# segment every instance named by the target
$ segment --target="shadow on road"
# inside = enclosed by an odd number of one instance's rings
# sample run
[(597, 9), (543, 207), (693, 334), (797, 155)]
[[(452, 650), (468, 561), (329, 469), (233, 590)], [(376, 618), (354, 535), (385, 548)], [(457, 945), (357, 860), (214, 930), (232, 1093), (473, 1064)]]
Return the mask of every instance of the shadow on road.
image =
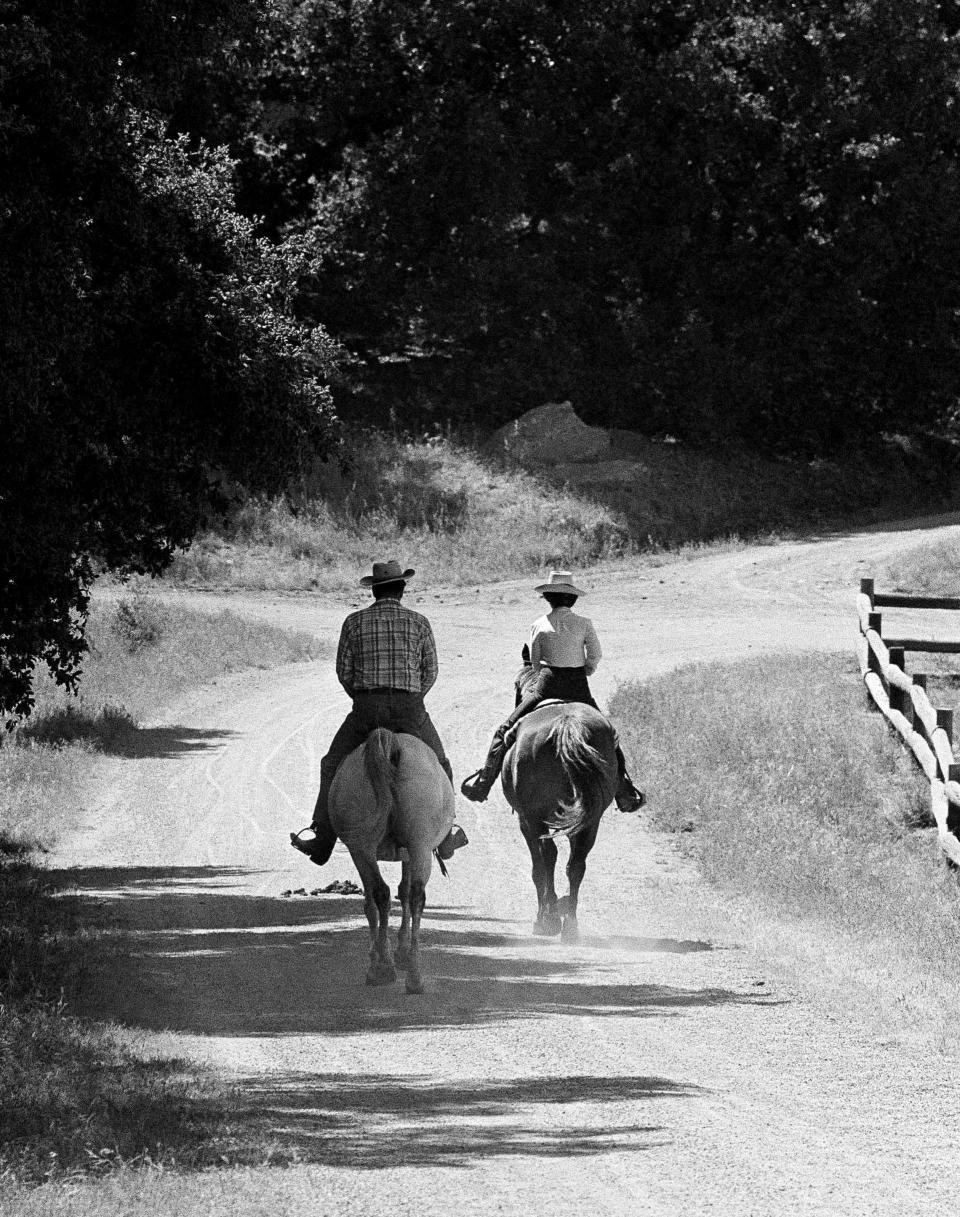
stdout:
[(262, 1076), (239, 1079), (238, 1090), (249, 1105), (245, 1116), (257, 1130), (258, 1141), (297, 1160), (363, 1169), (423, 1166), (473, 1166), (478, 1159), (508, 1156), (569, 1157), (648, 1149), (670, 1140), (661, 1124), (615, 1119), (601, 1107), (660, 1099), (685, 1098), (702, 1093), (701, 1088), (652, 1076), (576, 1076), (487, 1080), (447, 1085), (436, 1085), (419, 1077), (399, 1078), (395, 1075), (328, 1074), (275, 1075), (265, 1084)]
[(249, 888), (272, 881), (272, 874), (220, 868), (129, 868), (53, 872), (54, 882), (76, 892), (81, 922), (100, 931), (73, 1007), (78, 1014), (153, 1029), (230, 1036), (391, 1033), (422, 1028), (494, 1024), (555, 1015), (638, 1017), (677, 1016), (701, 1007), (731, 1003), (767, 1005), (771, 1000), (752, 992), (623, 981), (622, 954), (639, 964), (642, 953), (709, 951), (709, 943), (628, 937), (588, 938), (576, 948), (530, 937), (526, 926), (477, 918), (473, 911), (447, 908), (427, 912), (424, 925), (424, 971), (428, 992), (418, 999), (406, 996), (402, 982), (379, 989), (364, 986), (369, 938), (360, 897), (331, 895), (296, 899), (252, 895)]
[(28, 724), (22, 731), (23, 738), (54, 746), (66, 743), (85, 742), (98, 752), (111, 756), (134, 759), (174, 759), (180, 756), (213, 749), (237, 735), (234, 731), (215, 729), (199, 729), (176, 725), (141, 727), (125, 713), (108, 708), (96, 714), (88, 714), (71, 706), (64, 710), (45, 715), (34, 724)]

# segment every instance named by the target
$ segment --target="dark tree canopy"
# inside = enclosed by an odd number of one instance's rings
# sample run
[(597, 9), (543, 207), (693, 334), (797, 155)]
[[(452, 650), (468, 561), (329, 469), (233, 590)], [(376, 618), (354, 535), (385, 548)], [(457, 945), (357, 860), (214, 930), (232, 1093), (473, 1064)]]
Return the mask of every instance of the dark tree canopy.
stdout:
[(957, 394), (958, 196), (958, 5), (930, 0), (701, 0), (692, 3), (558, 0), (352, 0), (289, 0), (275, 4), (261, 26), (260, 68), (233, 78), (240, 104), (229, 110), (205, 95), (208, 129), (235, 148), (241, 204), (273, 233), (297, 232), (313, 245), (317, 265), (300, 304), (362, 358), (353, 408), (434, 410), (491, 424), (550, 397), (571, 397), (586, 416), (706, 442), (744, 441), (780, 451), (816, 454), (882, 430), (953, 429)]
[(330, 426), (328, 381), (336, 350), (323, 331), (300, 325), (290, 307), (302, 266), (295, 248), (259, 240), (233, 205), (232, 166), (223, 153), (167, 135), (162, 115), (152, 108), (177, 88), (173, 67), (202, 52), (211, 21), (230, 14), (227, 6), (169, 3), (92, 5), (63, 1), (2, 6), (0, 97), (0, 471), (0, 709), (18, 714), (30, 709), (32, 664), (41, 657), (63, 683), (74, 683), (82, 653), (87, 590), (96, 570), (158, 572), (191, 536), (217, 496), (217, 477), (224, 474), (263, 489), (277, 489), (305, 457), (326, 445)]

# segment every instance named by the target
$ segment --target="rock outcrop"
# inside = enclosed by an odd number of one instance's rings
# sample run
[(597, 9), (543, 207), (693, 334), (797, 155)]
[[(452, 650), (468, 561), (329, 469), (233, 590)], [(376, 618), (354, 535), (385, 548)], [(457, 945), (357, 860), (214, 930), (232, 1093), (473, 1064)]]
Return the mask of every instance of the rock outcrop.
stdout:
[(516, 460), (528, 465), (554, 465), (562, 463), (597, 460), (611, 455), (609, 435), (603, 428), (588, 426), (576, 415), (570, 401), (549, 403), (531, 410), (512, 422), (500, 428), (491, 439), (490, 446)]

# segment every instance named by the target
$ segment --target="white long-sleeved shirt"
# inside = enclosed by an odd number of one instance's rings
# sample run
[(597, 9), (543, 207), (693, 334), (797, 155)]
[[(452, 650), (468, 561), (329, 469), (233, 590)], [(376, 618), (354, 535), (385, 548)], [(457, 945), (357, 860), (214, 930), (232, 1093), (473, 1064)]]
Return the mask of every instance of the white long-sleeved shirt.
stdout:
[(530, 657), (534, 673), (538, 672), (542, 664), (560, 667), (585, 667), (588, 676), (596, 670), (602, 655), (600, 644), (591, 620), (574, 613), (569, 607), (560, 607), (537, 619), (532, 626), (530, 645)]

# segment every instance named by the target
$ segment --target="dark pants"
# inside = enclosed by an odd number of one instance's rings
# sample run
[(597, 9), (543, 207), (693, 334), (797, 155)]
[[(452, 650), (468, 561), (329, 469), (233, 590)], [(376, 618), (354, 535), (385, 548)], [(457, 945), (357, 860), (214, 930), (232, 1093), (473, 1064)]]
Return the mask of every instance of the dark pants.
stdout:
[(600, 711), (590, 691), (585, 668), (566, 668), (542, 666), (536, 675), (531, 674), (523, 683), (517, 682), (517, 703), (515, 709), (500, 728), (505, 732), (544, 700), (553, 699), (585, 703)]
[(415, 736), (432, 748), (452, 784), (452, 770), (435, 727), (424, 705), (422, 695), (404, 691), (388, 689), (355, 693), (351, 711), (331, 741), (330, 747), (320, 764), (320, 786), (312, 823), (329, 833), (329, 794), (333, 779), (342, 761), (378, 727)]

